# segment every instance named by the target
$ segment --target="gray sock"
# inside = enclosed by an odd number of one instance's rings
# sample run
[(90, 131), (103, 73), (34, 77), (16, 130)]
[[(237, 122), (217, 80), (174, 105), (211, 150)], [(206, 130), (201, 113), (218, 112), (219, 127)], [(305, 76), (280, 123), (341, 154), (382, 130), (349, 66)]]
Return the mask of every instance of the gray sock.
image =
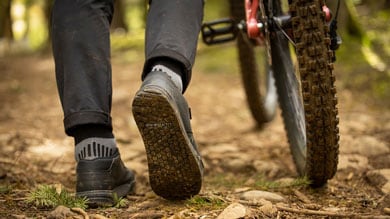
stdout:
[(105, 138), (91, 137), (93, 138), (88, 138), (83, 140), (76, 145), (75, 150), (75, 157), (76, 161), (83, 160), (93, 160), (97, 158), (99, 158), (110, 157), (116, 153), (118, 149), (117, 148), (115, 138)]
[(160, 71), (165, 73), (170, 77), (172, 81), (176, 86), (179, 90), (181, 93), (183, 90), (183, 83), (180, 75), (176, 73), (172, 70), (164, 65), (158, 64), (159, 65), (155, 65), (152, 69), (152, 71)]

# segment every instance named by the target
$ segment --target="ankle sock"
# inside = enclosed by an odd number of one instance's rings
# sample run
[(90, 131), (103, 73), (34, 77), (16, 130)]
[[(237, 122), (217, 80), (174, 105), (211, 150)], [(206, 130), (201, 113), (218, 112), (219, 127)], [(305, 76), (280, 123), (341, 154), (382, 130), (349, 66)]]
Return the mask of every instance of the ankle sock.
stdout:
[(183, 90), (183, 84), (182, 79), (180, 73), (181, 73), (181, 69), (175, 64), (173, 64), (167, 61), (162, 61), (164, 62), (158, 62), (153, 66), (152, 71), (158, 71), (166, 73), (179, 90), (181, 93)]
[(92, 138), (87, 138), (76, 144), (75, 151), (75, 157), (76, 161), (85, 160), (93, 160), (99, 158), (104, 158), (111, 157), (117, 153), (118, 153), (118, 150), (116, 144), (115, 138), (108, 138), (90, 137)]
[(72, 135), (75, 141), (75, 157), (76, 161), (83, 160), (92, 160), (98, 158), (110, 157), (114, 155), (118, 151), (113, 133), (112, 132), (112, 128), (103, 125), (93, 124), (88, 124), (86, 125), (82, 125), (75, 127), (72, 131)]

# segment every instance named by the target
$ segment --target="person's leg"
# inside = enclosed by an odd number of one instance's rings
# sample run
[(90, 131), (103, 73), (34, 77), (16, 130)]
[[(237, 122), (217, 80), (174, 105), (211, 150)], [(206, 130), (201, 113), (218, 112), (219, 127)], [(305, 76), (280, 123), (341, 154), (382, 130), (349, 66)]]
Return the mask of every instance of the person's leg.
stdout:
[(144, 142), (148, 160), (150, 185), (155, 193), (167, 199), (185, 199), (197, 194), (201, 190), (203, 171), (203, 164), (194, 139), (190, 123), (190, 113), (187, 103), (182, 94), (186, 89), (191, 78), (191, 71), (195, 57), (198, 35), (200, 30), (203, 14), (203, 0), (182, 0), (178, 1), (168, 0), (152, 0), (148, 17), (146, 35), (146, 61), (143, 73), (143, 82), (133, 101), (133, 115), (140, 131)]
[(64, 120), (65, 130), (68, 135), (74, 135), (74, 128), (81, 125), (94, 124), (98, 124), (112, 130), (110, 117), (111, 101), (111, 72), (110, 57), (109, 26), (113, 11), (111, 0), (103, 1), (86, 0), (84, 1), (71, 1), (57, 0), (53, 6), (52, 29), (53, 51), (55, 62), (56, 74), (58, 89), (64, 113)]
[(77, 162), (77, 185), (76, 190), (78, 196), (87, 196), (91, 204), (102, 204), (113, 203), (112, 193), (117, 193), (119, 197), (125, 195), (132, 189), (134, 182), (134, 174), (125, 168), (121, 160), (112, 131), (110, 112), (111, 108), (111, 75), (109, 29), (110, 22), (113, 14), (113, 0), (86, 0), (80, 1), (56, 0), (52, 11), (52, 42), (58, 90), (64, 113), (64, 124), (66, 133), (75, 138), (75, 158)]
[(145, 49), (146, 60), (143, 72), (143, 80), (156, 64), (169, 62), (168, 67), (173, 68), (177, 73), (181, 75), (183, 82), (183, 92), (185, 91), (191, 79), (191, 75), (192, 69), (195, 59), (198, 38), (202, 23), (203, 17), (203, 0), (183, 0), (179, 1), (167, 0), (150, 0), (150, 7), (147, 19)]

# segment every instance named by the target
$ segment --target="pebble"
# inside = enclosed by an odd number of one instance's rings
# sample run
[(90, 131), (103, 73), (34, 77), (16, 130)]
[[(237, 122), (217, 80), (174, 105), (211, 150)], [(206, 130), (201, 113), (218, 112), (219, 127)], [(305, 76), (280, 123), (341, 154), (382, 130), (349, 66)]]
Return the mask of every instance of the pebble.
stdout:
[(57, 206), (54, 210), (49, 213), (48, 218), (49, 219), (59, 219), (66, 218), (71, 216), (75, 216), (76, 214), (74, 213), (68, 208), (64, 206), (60, 205), (61, 206)]
[(249, 191), (242, 193), (241, 197), (242, 199), (254, 202), (264, 199), (273, 202), (282, 202), (285, 200), (284, 197), (281, 196), (275, 193), (265, 191), (257, 190), (252, 190), (250, 191)]
[(337, 207), (324, 207), (323, 209), (324, 211), (335, 212), (335, 213), (340, 211), (341, 209)]
[(268, 203), (264, 205), (259, 208), (260, 211), (267, 216), (271, 217), (275, 215), (277, 212), (278, 211), (276, 207), (271, 203)]
[(240, 193), (248, 191), (252, 189), (251, 187), (242, 187), (234, 189), (234, 193)]
[(359, 136), (355, 138), (351, 136), (345, 136), (345, 139), (341, 138), (340, 147), (340, 152), (343, 154), (360, 154), (368, 157), (382, 155), (390, 152), (390, 150), (388, 146), (385, 142), (381, 141), (374, 137), (370, 136)]
[(370, 183), (380, 188), (384, 194), (390, 194), (390, 169), (380, 169), (378, 170), (374, 170), (367, 172), (367, 177)]
[(28, 217), (24, 215), (12, 214), (12, 217), (15, 219), (25, 219)]
[(142, 210), (153, 208), (159, 206), (160, 203), (156, 200), (148, 200), (146, 201), (145, 201), (138, 205), (137, 207)]
[(260, 160), (256, 160), (253, 165), (257, 172), (262, 173), (263, 173), (269, 177), (271, 178), (276, 176), (280, 171), (281, 169), (279, 165), (274, 162), (270, 161), (265, 162)]
[(390, 215), (390, 208), (384, 208), (383, 210), (385, 214)]
[(216, 156), (218, 155), (222, 156), (223, 154), (230, 153), (235, 153), (239, 151), (239, 149), (236, 145), (230, 144), (220, 144), (218, 145), (217, 145), (206, 147), (203, 150), (204, 154)]
[(242, 158), (234, 158), (236, 159), (231, 159), (225, 162), (224, 163), (223, 168), (228, 171), (230, 172), (242, 174), (240, 173), (248, 173), (255, 172), (255, 169), (248, 160), (240, 159)]
[(236, 219), (245, 217), (247, 213), (247, 211), (246, 207), (241, 204), (237, 203), (233, 203), (231, 204), (225, 208), (220, 215), (218, 215), (217, 219)]
[(338, 170), (342, 170), (344, 169), (351, 168), (359, 170), (363, 170), (371, 168), (370, 167), (368, 158), (364, 156), (356, 154), (340, 154), (339, 157)]

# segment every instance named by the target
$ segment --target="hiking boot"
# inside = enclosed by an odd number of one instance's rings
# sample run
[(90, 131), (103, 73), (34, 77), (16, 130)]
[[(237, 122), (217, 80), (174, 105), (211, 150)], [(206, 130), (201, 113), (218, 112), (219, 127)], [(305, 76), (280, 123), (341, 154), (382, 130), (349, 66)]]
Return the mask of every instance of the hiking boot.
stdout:
[(199, 193), (202, 184), (203, 166), (192, 132), (190, 122), (190, 112), (186, 101), (181, 93), (171, 80), (168, 75), (163, 72), (156, 71), (148, 74), (139, 91), (137, 92), (132, 105), (132, 109), (135, 120), (144, 142), (148, 161), (149, 175), (150, 184), (154, 192), (158, 195), (168, 200), (184, 199), (188, 198)]
[(135, 177), (132, 171), (131, 171), (125, 167), (121, 159), (118, 150), (111, 157), (105, 158), (99, 158), (92, 160), (80, 160), (77, 164), (77, 177), (76, 196), (88, 198), (88, 204), (90, 207), (107, 206), (111, 206), (115, 204), (115, 200), (128, 194), (134, 190), (135, 182)]

